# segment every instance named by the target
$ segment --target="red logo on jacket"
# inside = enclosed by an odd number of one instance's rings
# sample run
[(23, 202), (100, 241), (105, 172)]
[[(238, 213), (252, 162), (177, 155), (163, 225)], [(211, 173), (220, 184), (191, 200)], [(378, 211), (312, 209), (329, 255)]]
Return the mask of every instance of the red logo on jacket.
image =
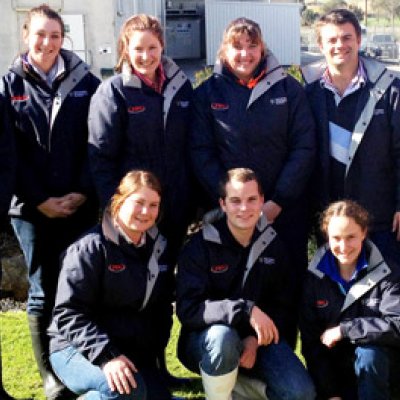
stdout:
[(108, 266), (108, 270), (111, 272), (118, 273), (124, 271), (126, 268), (127, 267), (123, 264), (111, 264)]
[(211, 103), (211, 108), (214, 110), (225, 110), (229, 109), (229, 105), (228, 104), (213, 102), (215, 103)]
[(11, 97), (11, 101), (18, 102), (26, 101), (30, 98), (29, 97), (28, 95), (21, 95), (19, 96), (13, 96)]
[(211, 272), (214, 273), (221, 273), (226, 272), (229, 268), (230, 267), (226, 264), (220, 264), (211, 267)]
[(316, 301), (316, 307), (319, 308), (323, 308), (327, 307), (329, 303), (328, 300), (324, 299), (319, 299), (317, 300)]
[(137, 105), (139, 106), (132, 106), (128, 107), (128, 113), (135, 114), (141, 113), (145, 111), (146, 110), (145, 106), (141, 105)]

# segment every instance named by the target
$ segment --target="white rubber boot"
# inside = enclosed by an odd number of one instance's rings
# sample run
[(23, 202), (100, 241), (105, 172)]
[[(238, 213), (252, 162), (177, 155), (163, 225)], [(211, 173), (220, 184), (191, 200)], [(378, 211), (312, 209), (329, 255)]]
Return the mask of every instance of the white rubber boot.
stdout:
[(266, 384), (260, 380), (248, 377), (242, 374), (238, 374), (236, 383), (233, 390), (232, 397), (233, 400), (268, 400), (266, 393)]
[(209, 375), (200, 368), (205, 395), (206, 400), (232, 400), (232, 391), (235, 385), (237, 377), (238, 372), (238, 368), (235, 368), (234, 370), (226, 374), (217, 376), (213, 376)]

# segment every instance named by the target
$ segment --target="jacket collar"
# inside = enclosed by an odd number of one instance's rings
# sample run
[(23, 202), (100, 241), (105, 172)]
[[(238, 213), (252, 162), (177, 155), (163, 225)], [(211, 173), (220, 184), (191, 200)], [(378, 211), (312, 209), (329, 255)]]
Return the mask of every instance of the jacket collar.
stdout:
[[(324, 58), (302, 67), (302, 72), (304, 79), (307, 84), (310, 84), (320, 80), (327, 67), (327, 64)], [(382, 63), (373, 59), (363, 57), (359, 55), (359, 58), (362, 62), (366, 72), (368, 80), (374, 84), (385, 71), (387, 67)]]
[[(141, 88), (143, 84), (140, 78), (136, 75), (132, 73), (132, 69), (129, 63), (125, 62), (122, 66), (122, 75), (123, 85), (135, 88)], [(163, 56), (161, 60), (162, 65), (164, 69), (165, 77), (166, 75), (167, 80), (171, 80), (180, 70), (178, 66), (173, 60), (166, 56)]]
[[(219, 221), (225, 218), (225, 214), (220, 207), (210, 211), (204, 216), (203, 221), (203, 229), (202, 227), (203, 238), (207, 241), (213, 242), (218, 244), (222, 244), (222, 240), (220, 234), (220, 233), (214, 224)], [(266, 230), (269, 224), (264, 214), (261, 214), (259, 219), (256, 225), (256, 230), (259, 234)]]
[[(109, 211), (107, 208), (104, 212), (102, 222), (102, 230), (105, 238), (116, 245), (122, 245), (126, 244), (129, 245), (133, 245), (129, 238), (125, 235), (116, 227)], [(154, 241), (157, 237), (159, 232), (158, 232), (158, 227), (154, 226), (147, 230), (145, 234), (150, 237)]]

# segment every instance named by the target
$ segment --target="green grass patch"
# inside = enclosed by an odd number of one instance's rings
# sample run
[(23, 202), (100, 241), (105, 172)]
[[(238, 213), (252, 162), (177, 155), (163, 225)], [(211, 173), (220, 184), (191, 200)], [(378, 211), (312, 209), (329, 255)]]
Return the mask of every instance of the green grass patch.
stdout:
[[(0, 322), (1, 342), (3, 362), (3, 376), (4, 386), (11, 395), (19, 399), (28, 398), (40, 400), (45, 400), (41, 385), (40, 378), (33, 355), (28, 327), (26, 313), (22, 311), (11, 311), (7, 312), (0, 312)], [(172, 329), (170, 342), (167, 349), (167, 361), (170, 372), (177, 376), (196, 378), (193, 384), (179, 391), (175, 391), (174, 394), (188, 399), (204, 399), (201, 383), (199, 376), (188, 371), (181, 365), (176, 356), (176, 346), (180, 328), (179, 323), (174, 317), (174, 324)], [(299, 354), (299, 342), (295, 353)]]

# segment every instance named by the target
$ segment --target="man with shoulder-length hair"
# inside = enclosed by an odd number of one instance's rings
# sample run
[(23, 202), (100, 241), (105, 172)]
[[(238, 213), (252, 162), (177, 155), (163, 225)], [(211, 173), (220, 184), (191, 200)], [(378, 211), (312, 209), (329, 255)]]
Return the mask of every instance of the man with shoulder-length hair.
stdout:
[(206, 219), (202, 230), (193, 236), (184, 249), (178, 263), (177, 286), (177, 314), (182, 324), (182, 329), (178, 349), (179, 358), (188, 369), (201, 374), (206, 400), (251, 399), (271, 399), (312, 400), (315, 395), (313, 384), (304, 367), (285, 340), (290, 333), (293, 318), (297, 318), (294, 311), (293, 296), (290, 276), (291, 272), (286, 259), (286, 252), (275, 231), (262, 214), (264, 198), (260, 184), (252, 169), (237, 168), (228, 171), (220, 186), (220, 205), (222, 212)]
[(316, 26), (316, 31), (318, 43), (325, 60), (311, 64), (303, 68), (307, 93), (317, 125), (318, 156), (313, 183), (317, 211), (321, 211), (332, 201), (347, 199), (356, 201), (365, 207), (372, 217), (372, 223), (370, 236), (385, 257), (399, 263), (400, 257), (400, 104), (400, 81), (395, 74), (378, 61), (360, 56), (361, 30), (359, 22), (353, 13), (346, 9), (336, 9), (321, 17)]

